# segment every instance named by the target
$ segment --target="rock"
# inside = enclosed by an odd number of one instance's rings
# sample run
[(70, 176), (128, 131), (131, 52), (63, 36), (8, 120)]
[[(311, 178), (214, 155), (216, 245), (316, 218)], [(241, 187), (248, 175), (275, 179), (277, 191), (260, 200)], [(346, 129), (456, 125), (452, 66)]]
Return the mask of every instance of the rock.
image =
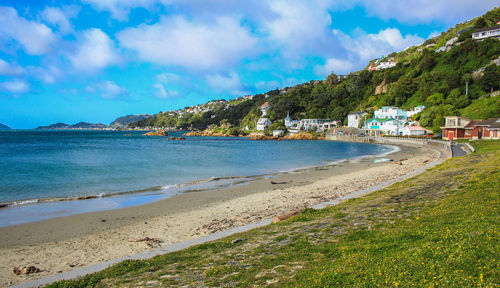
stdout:
[(177, 140), (186, 140), (186, 138), (184, 137), (178, 137)]
[(173, 140), (177, 139), (173, 136), (169, 137), (169, 140)]
[(163, 130), (155, 130), (157, 131), (152, 131), (142, 134), (144, 136), (168, 136), (168, 135), (167, 131)]
[(387, 87), (386, 80), (384, 79), (381, 84), (376, 87), (375, 90), (375, 95), (382, 94), (382, 93), (386, 93), (387, 91)]
[(273, 217), (272, 222), (272, 223), (276, 223), (287, 219), (304, 211), (304, 209), (299, 209), (290, 212), (286, 214), (280, 215)]
[(300, 140), (324, 140), (324, 137), (316, 136), (312, 135), (311, 133), (305, 132), (299, 132), (299, 133), (291, 135), (284, 136), (283, 139)]
[(241, 242), (245, 239), (235, 239), (231, 241), (232, 244), (236, 244)]
[(17, 275), (25, 274), (26, 275), (34, 273), (38, 273), (42, 272), (42, 270), (34, 266), (30, 266), (26, 267), (14, 267), (13, 269), (13, 273)]

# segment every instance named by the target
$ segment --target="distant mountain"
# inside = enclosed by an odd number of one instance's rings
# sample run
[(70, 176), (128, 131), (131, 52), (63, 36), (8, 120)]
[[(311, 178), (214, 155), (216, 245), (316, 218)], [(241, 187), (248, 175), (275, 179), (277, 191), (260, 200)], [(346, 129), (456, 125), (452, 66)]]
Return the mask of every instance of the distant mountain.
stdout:
[(57, 124), (53, 124), (46, 126), (40, 126), (35, 129), (69, 129), (71, 125), (70, 125), (63, 123), (55, 123)]
[(142, 114), (140, 115), (129, 115), (120, 117), (114, 120), (109, 126), (110, 128), (117, 129), (127, 128), (127, 126), (131, 123), (139, 121), (145, 119), (149, 118), (153, 115), (147, 114)]
[(47, 126), (40, 126), (35, 129), (103, 129), (108, 127), (107, 125), (100, 123), (95, 123), (97, 124), (84, 122), (80, 122), (78, 123), (73, 125), (69, 125), (64, 123), (58, 123)]
[(11, 130), (11, 128), (5, 125), (0, 123), (0, 130)]

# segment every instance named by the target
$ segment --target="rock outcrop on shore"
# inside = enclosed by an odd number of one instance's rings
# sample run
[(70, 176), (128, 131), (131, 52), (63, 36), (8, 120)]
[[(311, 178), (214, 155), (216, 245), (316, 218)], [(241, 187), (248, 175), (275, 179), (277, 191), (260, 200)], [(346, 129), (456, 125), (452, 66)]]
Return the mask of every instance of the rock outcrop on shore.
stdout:
[(298, 140), (324, 140), (325, 138), (326, 137), (319, 136), (315, 136), (312, 134), (306, 132), (303, 132), (299, 133), (291, 135), (287, 135), (283, 137), (283, 139)]
[(183, 136), (211, 136), (224, 137), (228, 137), (233, 135), (229, 135), (225, 134), (210, 130), (204, 130), (202, 131), (192, 131), (184, 134)]
[(142, 134), (144, 136), (168, 136), (168, 132), (164, 130), (155, 130), (157, 131), (152, 131)]

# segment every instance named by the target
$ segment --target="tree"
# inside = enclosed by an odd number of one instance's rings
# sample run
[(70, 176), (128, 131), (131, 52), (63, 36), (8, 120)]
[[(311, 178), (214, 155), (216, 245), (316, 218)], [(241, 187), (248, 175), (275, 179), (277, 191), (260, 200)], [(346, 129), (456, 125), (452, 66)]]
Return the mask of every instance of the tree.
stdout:
[(333, 88), (335, 85), (339, 83), (338, 76), (336, 74), (332, 73), (326, 78), (325, 82), (329, 88)]

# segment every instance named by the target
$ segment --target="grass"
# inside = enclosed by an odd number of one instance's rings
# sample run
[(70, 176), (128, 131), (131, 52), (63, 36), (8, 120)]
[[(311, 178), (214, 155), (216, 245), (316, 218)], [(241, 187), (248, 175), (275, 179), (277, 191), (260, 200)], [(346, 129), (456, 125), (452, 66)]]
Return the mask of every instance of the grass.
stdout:
[(146, 287), (150, 286), (223, 287), (259, 287), (263, 286), (282, 287), (500, 287), (499, 211), (500, 141), (473, 141), (477, 153), (451, 159), (418, 176), (360, 198), (347, 201), (335, 206), (319, 210), (309, 209), (289, 220), (193, 247), (185, 250), (160, 256), (144, 261), (126, 261), (99, 272), (74, 281), (57, 282), (48, 287)]

